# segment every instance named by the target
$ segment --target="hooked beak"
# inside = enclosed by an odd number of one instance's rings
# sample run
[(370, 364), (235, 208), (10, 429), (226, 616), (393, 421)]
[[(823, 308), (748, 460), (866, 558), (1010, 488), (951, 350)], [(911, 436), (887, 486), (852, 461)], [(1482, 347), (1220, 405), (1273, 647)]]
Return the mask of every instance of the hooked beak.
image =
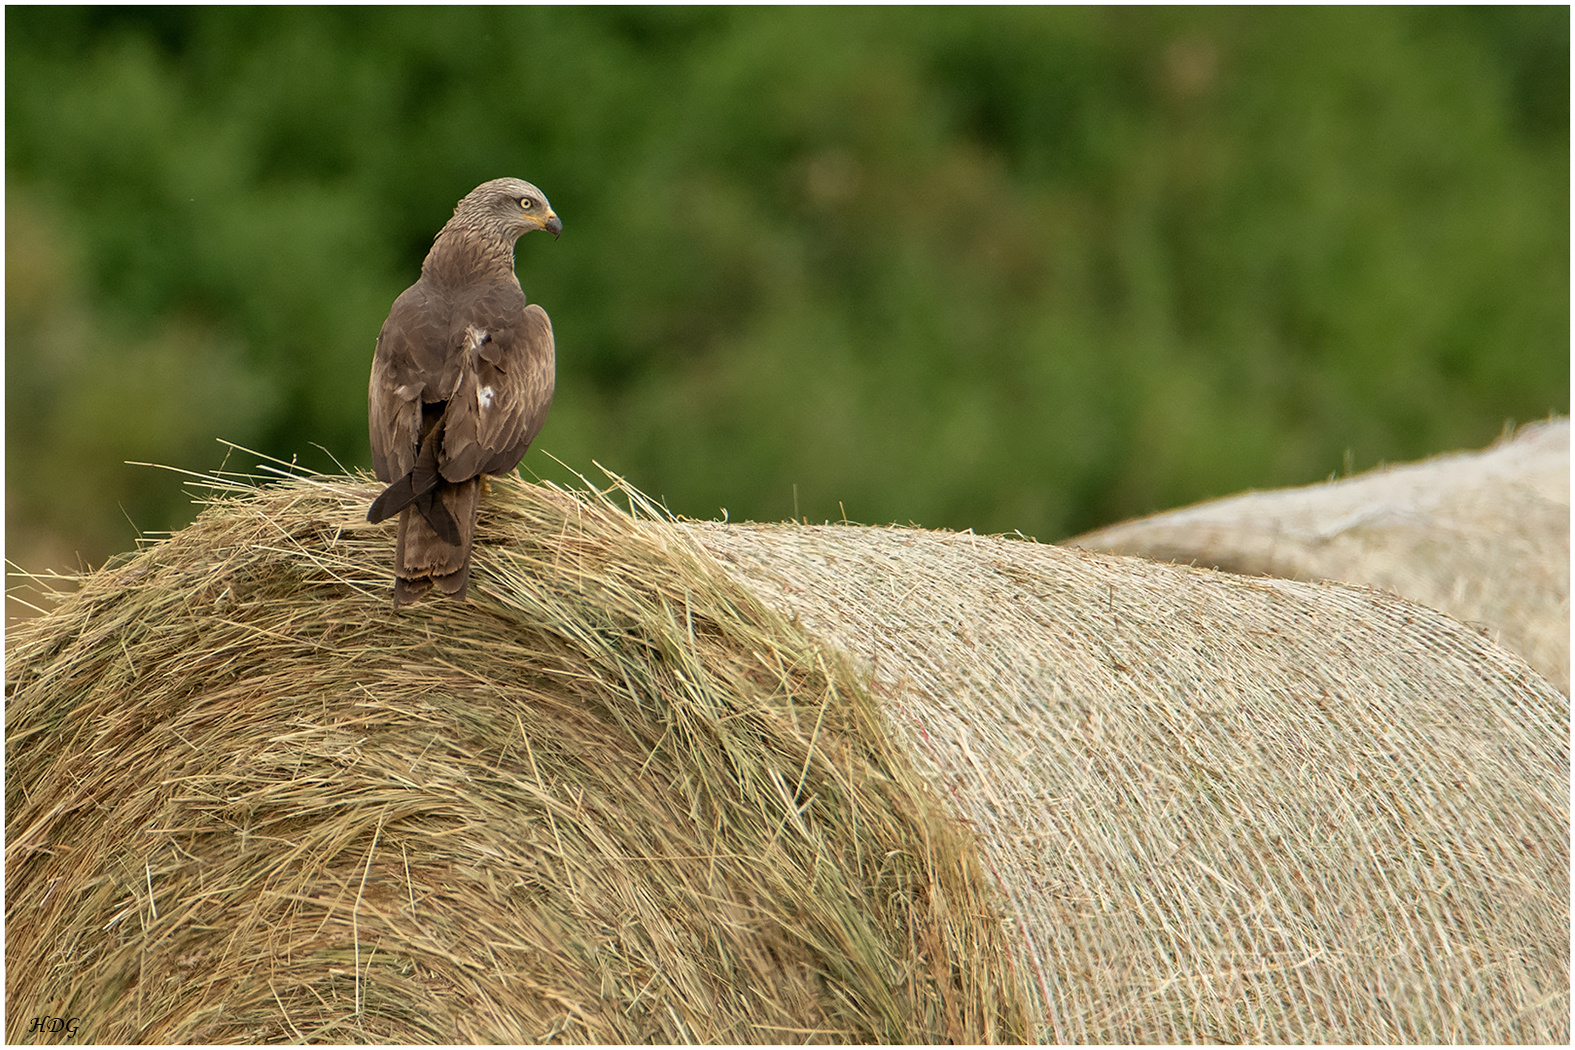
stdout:
[(553, 235), (555, 239), (561, 235), (563, 227), (560, 219), (555, 213), (549, 212), (548, 219), (542, 224), (542, 228)]

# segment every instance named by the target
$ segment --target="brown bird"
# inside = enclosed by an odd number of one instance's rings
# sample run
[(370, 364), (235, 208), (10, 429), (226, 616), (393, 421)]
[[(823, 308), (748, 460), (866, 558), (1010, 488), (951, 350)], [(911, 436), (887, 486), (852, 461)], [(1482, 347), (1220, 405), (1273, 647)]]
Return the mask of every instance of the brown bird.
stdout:
[(396, 299), (378, 337), (369, 386), (369, 427), (375, 474), (388, 485), (372, 504), (367, 519), (375, 524), (399, 513), (395, 563), (395, 606), (411, 603), (432, 588), (461, 599), (466, 595), (482, 475), (512, 471), (542, 427), (553, 397), (555, 362), (552, 326), (544, 309), (528, 303), (514, 272), (514, 249), (520, 235), (540, 228), (559, 236), (563, 226), (540, 190), (521, 179), (501, 178), (483, 184), (461, 199), (423, 262), (421, 278)]

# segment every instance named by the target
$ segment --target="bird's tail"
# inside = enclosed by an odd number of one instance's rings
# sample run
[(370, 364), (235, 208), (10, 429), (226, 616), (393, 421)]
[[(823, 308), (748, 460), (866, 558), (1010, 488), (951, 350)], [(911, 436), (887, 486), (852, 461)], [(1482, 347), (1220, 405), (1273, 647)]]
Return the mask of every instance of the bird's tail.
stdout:
[[(481, 479), (475, 478), (457, 484), (441, 483), (429, 492), (431, 507), (423, 508), (424, 499), (409, 505), (401, 512), (395, 556), (395, 606), (413, 603), (434, 586), (441, 592), (457, 598), (464, 598), (467, 592), (471, 555), (478, 510)], [(453, 526), (452, 537), (434, 526), (434, 517)]]

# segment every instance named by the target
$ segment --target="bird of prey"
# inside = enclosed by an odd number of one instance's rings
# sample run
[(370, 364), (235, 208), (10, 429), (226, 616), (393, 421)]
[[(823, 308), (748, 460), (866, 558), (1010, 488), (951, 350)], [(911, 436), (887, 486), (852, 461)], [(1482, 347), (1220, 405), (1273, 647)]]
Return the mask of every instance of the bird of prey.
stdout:
[(461, 199), (424, 260), (420, 279), (396, 299), (377, 339), (369, 387), (369, 429), (376, 477), (387, 485), (367, 513), (374, 524), (399, 514), (395, 561), (394, 605), (410, 604), (432, 588), (460, 599), (466, 595), (482, 475), (506, 473), (518, 464), (543, 424), (553, 397), (555, 365), (553, 331), (545, 310), (527, 301), (514, 272), (514, 249), (519, 236), (539, 228), (558, 236), (563, 226), (539, 188), (517, 178), (487, 181)]

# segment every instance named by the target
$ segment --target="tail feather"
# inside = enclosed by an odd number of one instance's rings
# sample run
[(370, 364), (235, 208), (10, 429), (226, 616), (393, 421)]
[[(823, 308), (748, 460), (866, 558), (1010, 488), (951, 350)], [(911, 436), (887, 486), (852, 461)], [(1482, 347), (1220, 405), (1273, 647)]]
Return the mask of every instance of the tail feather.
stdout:
[[(475, 478), (458, 484), (442, 483), (431, 491), (430, 512), (418, 502), (401, 510), (395, 560), (395, 606), (412, 603), (435, 586), (441, 592), (459, 598), (466, 597), (480, 492), (480, 478)], [(433, 518), (453, 528), (450, 536)]]
[(411, 507), (418, 511), (438, 537), (451, 546), (461, 546), (464, 542), (459, 525), (454, 516), (440, 498), (443, 488), (438, 488), (417, 498)]

